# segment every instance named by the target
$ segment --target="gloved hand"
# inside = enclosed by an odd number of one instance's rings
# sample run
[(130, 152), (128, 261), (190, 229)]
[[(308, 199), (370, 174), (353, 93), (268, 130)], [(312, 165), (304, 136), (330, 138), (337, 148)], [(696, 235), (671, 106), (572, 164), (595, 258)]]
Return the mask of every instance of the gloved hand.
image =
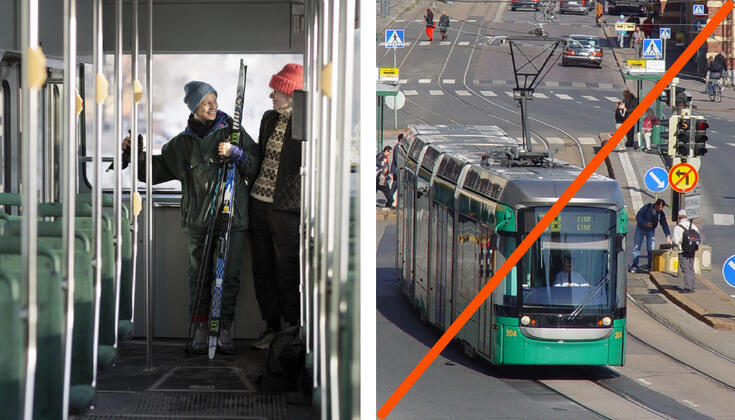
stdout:
[[(122, 146), (122, 170), (126, 169), (129, 165), (130, 161), (130, 130), (129, 135), (123, 139)], [(142, 134), (138, 134), (138, 159), (139, 161), (144, 159), (143, 144), (143, 138)], [(109, 165), (106, 171), (108, 172), (114, 168), (114, 162)]]

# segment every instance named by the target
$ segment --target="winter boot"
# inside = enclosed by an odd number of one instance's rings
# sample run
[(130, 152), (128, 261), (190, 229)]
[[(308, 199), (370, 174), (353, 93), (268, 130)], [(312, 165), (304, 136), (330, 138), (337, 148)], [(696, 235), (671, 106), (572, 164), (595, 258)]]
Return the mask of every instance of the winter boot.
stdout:
[(229, 320), (223, 320), (219, 333), (218, 341), (218, 345), (221, 352), (227, 354), (235, 354), (235, 346), (232, 337), (233, 321)]
[(198, 354), (203, 354), (207, 352), (208, 342), (208, 330), (206, 322), (199, 322), (196, 327), (192, 344), (193, 351)]

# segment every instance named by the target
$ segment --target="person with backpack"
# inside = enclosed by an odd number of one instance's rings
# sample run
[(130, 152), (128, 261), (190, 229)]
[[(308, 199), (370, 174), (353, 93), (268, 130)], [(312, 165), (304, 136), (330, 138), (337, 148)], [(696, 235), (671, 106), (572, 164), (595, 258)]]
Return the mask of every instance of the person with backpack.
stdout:
[(680, 267), (684, 277), (684, 290), (680, 293), (694, 293), (695, 289), (694, 280), (695, 282), (694, 263), (695, 254), (699, 247), (701, 240), (697, 226), (693, 224), (692, 220), (687, 219), (687, 215), (686, 210), (681, 209), (678, 213), (678, 222), (673, 233), (674, 243), (681, 252), (678, 259)]
[(638, 267), (641, 245), (645, 237), (648, 253), (649, 271), (651, 267), (652, 253), (655, 243), (655, 230), (659, 222), (665, 234), (668, 244), (672, 243), (670, 232), (663, 209), (667, 205), (663, 199), (659, 199), (654, 203), (648, 203), (640, 208), (636, 216), (637, 225), (635, 231), (633, 254), (633, 262), (629, 269), (630, 274), (640, 272)]
[(446, 11), (442, 11), (442, 14), (439, 20), (439, 24), (438, 24), (440, 31), (442, 39), (442, 40), (446, 40), (447, 38), (447, 30), (450, 25), (450, 21), (448, 16), (446, 15)]

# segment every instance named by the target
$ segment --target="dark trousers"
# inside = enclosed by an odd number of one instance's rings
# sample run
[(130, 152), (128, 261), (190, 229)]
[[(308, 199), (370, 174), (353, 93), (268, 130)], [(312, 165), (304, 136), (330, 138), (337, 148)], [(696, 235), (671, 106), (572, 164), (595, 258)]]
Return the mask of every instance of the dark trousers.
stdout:
[(299, 275), (299, 227), (300, 219), (298, 214), (288, 212), (273, 210), (273, 205), (256, 199), (250, 199), (250, 228), (252, 244), (253, 270), (255, 291), (263, 320), (276, 319), (282, 316), (285, 321), (293, 325), (297, 324), (300, 316)]
[(695, 287), (694, 256), (688, 257), (681, 252), (678, 257), (680, 270), (683, 274), (684, 284), (685, 288), (693, 289), (694, 291)]
[[(221, 320), (234, 320), (237, 297), (240, 287), (240, 271), (242, 263), (243, 252), (247, 231), (231, 231), (225, 276), (223, 280), (223, 286), (221, 306)], [(189, 274), (190, 312), (194, 305), (199, 269), (202, 262), (206, 234), (193, 234), (185, 231), (188, 242), (189, 258)], [(216, 257), (214, 248), (216, 243), (212, 246), (212, 252), (206, 269), (199, 302), (194, 313), (197, 320), (203, 322), (207, 320), (210, 309), (211, 289), (215, 277)]]
[(635, 139), (636, 127), (635, 125), (628, 131), (627, 136), (626, 143), (626, 147), (634, 147), (636, 144)]

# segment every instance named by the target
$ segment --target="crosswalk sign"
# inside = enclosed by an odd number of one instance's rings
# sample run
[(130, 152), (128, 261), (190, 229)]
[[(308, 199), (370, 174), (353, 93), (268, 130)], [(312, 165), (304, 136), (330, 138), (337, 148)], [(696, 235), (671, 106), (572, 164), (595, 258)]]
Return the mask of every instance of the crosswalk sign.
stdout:
[(404, 48), (404, 31), (396, 29), (387, 29), (385, 32), (385, 48)]
[(662, 56), (662, 40), (655, 38), (643, 39), (643, 51), (642, 58), (658, 58)]
[(701, 16), (705, 15), (704, 6), (704, 4), (693, 4), (693, 15), (697, 16)]
[(658, 36), (662, 39), (670, 39), (671, 37), (671, 28), (667, 27), (663, 27), (661, 28), (660, 29), (660, 36)]

